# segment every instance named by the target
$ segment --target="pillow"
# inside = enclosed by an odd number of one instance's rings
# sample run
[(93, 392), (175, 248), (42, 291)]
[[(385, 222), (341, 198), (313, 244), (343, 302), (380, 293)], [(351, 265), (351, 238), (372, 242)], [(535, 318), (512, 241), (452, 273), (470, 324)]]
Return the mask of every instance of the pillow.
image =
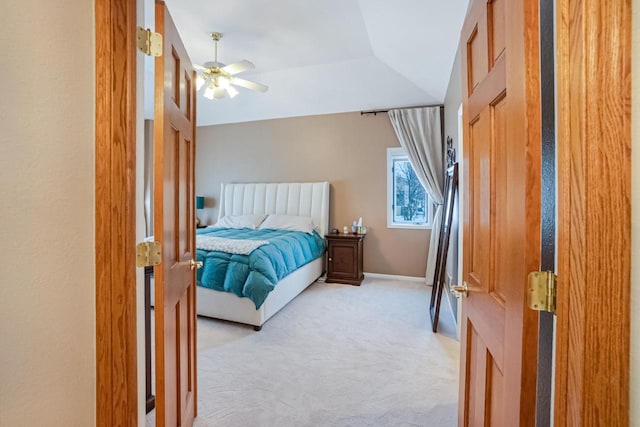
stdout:
[(285, 215), (269, 215), (260, 225), (257, 229), (275, 229), (305, 232), (309, 234), (314, 234), (315, 226), (311, 217)]
[(260, 224), (262, 223), (266, 216), (264, 213), (259, 215), (238, 215), (234, 216), (230, 215), (225, 216), (219, 220), (216, 224), (211, 227), (215, 228), (235, 228), (233, 229), (244, 228), (257, 229)]

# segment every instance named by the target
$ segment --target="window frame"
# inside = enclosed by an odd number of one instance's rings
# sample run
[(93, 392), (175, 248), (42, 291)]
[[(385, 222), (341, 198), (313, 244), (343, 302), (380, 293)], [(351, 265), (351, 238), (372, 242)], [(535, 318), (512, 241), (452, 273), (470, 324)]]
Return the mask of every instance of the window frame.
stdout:
[(429, 194), (425, 191), (427, 211), (427, 222), (422, 224), (400, 223), (394, 221), (394, 173), (393, 168), (394, 160), (400, 159), (404, 159), (408, 160), (408, 155), (402, 147), (392, 147), (387, 149), (387, 198), (386, 202), (387, 218), (387, 228), (394, 229), (432, 229), (433, 225), (434, 208), (434, 204)]

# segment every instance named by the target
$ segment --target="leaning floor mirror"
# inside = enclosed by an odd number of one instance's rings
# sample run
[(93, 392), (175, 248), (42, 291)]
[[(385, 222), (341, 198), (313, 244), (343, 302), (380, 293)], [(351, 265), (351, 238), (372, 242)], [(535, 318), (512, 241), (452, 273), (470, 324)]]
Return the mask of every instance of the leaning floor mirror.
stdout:
[(443, 215), (439, 232), (438, 246), (436, 260), (436, 264), (433, 281), (430, 305), (430, 314), (433, 332), (437, 332), (441, 304), (443, 289), (447, 289), (446, 278), (447, 255), (449, 250), (449, 244), (453, 217), (455, 196), (458, 185), (458, 162), (447, 168), (445, 187), (445, 194), (443, 210)]

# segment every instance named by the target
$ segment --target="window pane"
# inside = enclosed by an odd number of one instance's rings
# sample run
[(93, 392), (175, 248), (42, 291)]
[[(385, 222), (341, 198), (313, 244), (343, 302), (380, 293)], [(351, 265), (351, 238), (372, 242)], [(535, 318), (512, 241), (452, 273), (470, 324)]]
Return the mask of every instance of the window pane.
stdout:
[(397, 223), (414, 224), (423, 224), (427, 222), (428, 210), (428, 198), (424, 189), (417, 177), (409, 161), (404, 158), (394, 158), (393, 163), (393, 198), (394, 202), (393, 211), (393, 222)]

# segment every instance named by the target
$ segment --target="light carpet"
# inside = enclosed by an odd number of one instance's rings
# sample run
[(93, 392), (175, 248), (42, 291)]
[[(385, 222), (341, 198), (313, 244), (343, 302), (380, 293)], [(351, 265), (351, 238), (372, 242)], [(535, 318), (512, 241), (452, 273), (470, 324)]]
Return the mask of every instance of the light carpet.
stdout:
[[(251, 327), (204, 318), (198, 319), (198, 416), (194, 426), (257, 427), (320, 426), (455, 426), (457, 422), (459, 343), (449, 336), (455, 333), (450, 310), (443, 298), (441, 330), (446, 333), (432, 334), (428, 311), (430, 288), (418, 283), (366, 278), (361, 287), (335, 284), (315, 283), (264, 325), (262, 331), (256, 333)], [(153, 412), (147, 416), (147, 426), (155, 425)]]

